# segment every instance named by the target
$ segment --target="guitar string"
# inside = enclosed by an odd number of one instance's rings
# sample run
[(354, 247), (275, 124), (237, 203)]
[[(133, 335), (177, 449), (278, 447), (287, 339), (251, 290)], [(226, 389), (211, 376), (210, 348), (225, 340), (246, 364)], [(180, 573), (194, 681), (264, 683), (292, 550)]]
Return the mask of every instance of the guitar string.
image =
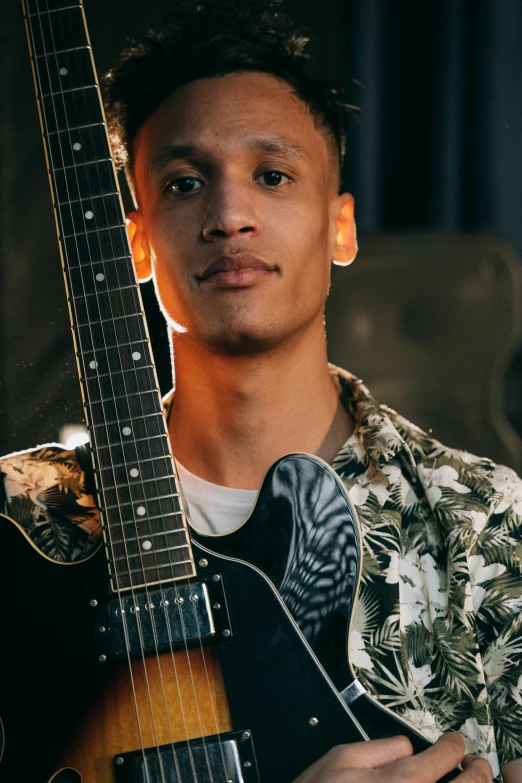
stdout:
[[(159, 749), (153, 703), (151, 697), (147, 666), (145, 662), (144, 649), (144, 641), (140, 610), (138, 601), (136, 599), (134, 590), (132, 589), (132, 598), (135, 611), (136, 622), (136, 626), (138, 633), (146, 684), (152, 723), (152, 727), (156, 744), (158, 758), (158, 762), (162, 779), (165, 780), (164, 776), (163, 761)], [(127, 620), (124, 607), (121, 602), (121, 593), (119, 593), (120, 601), (120, 615), (122, 618), (122, 624), (124, 628), (126, 647), (127, 645), (128, 657), (130, 654), (130, 647)], [(113, 567), (117, 586), (119, 586), (119, 578), (117, 562), (114, 557), (114, 547), (112, 544), (112, 534), (109, 515), (107, 514), (108, 535), (111, 542), (111, 549), (113, 556)], [(123, 530), (123, 522), (122, 524), (122, 538), (125, 550), (129, 573), (129, 577), (131, 584), (131, 589), (134, 585), (128, 555), (127, 544)], [(109, 450), (109, 454), (113, 469), (112, 472), (116, 480), (116, 474), (112, 460), (112, 455), (110, 438), (108, 428), (105, 417), (105, 411), (102, 406), (106, 426), (107, 436), (107, 446)], [(153, 614), (151, 612), (151, 624), (153, 632), (157, 659), (159, 663), (159, 657), (157, 640), (157, 636)], [(88, 123), (87, 130), (90, 137), (92, 150), (95, 151), (92, 129), (92, 125)], [(124, 372), (123, 363), (119, 354), (123, 384), (126, 391), (126, 380)], [(105, 216), (105, 221), (108, 227), (110, 222), (108, 217), (104, 199), (102, 198), (103, 209)], [(83, 103), (86, 114), (86, 119), (91, 119), (88, 117), (87, 104), (85, 98), (85, 94), (82, 90), (82, 94)], [(112, 315), (112, 297), (110, 292), (106, 292), (109, 305)], [(115, 257), (114, 248), (112, 241), (112, 237), (109, 228), (109, 237), (113, 258)], [(148, 763), (147, 758), (143, 758), (145, 772), (148, 778)], [(162, 677), (161, 679), (162, 691), (164, 704), (166, 708), (166, 699)], [(146, 585), (146, 597), (147, 605), (151, 604), (149, 592)], [(119, 266), (116, 264), (115, 268), (118, 284), (120, 283), (119, 276)], [(57, 21), (64, 40), (63, 29), (61, 22), (61, 16)], [(89, 187), (89, 193), (93, 207), (94, 203), (89, 179), (88, 181)], [(122, 456), (125, 462), (123, 442), (120, 435), (120, 444), (122, 448)], [(131, 343), (127, 320), (125, 319), (127, 331), (128, 342)], [(169, 717), (167, 711), (167, 718), (171, 740), (172, 736)], [(138, 546), (138, 550), (143, 569), (143, 560), (141, 550)], [(109, 366), (109, 357), (107, 350), (105, 352), (107, 364)], [(174, 758), (176, 769), (179, 770), (179, 766), (177, 762), (177, 758)], [(67, 64), (70, 62), (66, 52), (65, 60)], [(91, 60), (90, 65), (94, 76), (94, 71), (92, 62)], [(119, 496), (119, 486), (116, 489), (116, 495)], [(103, 268), (106, 269), (106, 265), (102, 258)], [(95, 163), (97, 171), (99, 175), (98, 163)], [(134, 518), (134, 525), (137, 533), (136, 521)], [(121, 296), (121, 291), (119, 291), (122, 304), (123, 300)], [(93, 352), (96, 357), (94, 346), (93, 342)], [(117, 421), (120, 414), (116, 414)], [(99, 231), (97, 230), (98, 239), (99, 241)], [(114, 389), (111, 378), (111, 387)], [(87, 316), (89, 319), (89, 314), (87, 310)], [(101, 330), (103, 334), (103, 324)], [(104, 338), (105, 347), (107, 346)], [(138, 714), (138, 723), (140, 719)], [(100, 244), (100, 252), (101, 250), (101, 242)], [(82, 275), (82, 283), (83, 281), (83, 273)], [(161, 676), (161, 668), (159, 670)], [(69, 16), (68, 21), (71, 21)], [(123, 313), (125, 308), (122, 308)], [(139, 535), (136, 535), (137, 540)], [(134, 445), (136, 449), (136, 443)]]
[[(47, 12), (49, 27), (53, 41), (53, 48), (56, 53), (56, 47), (54, 43), (54, 36), (48, 3), (46, 0), (46, 11), (42, 10), (38, 0), (36, 0), (36, 8), (40, 30), (44, 60), (47, 71), (50, 93), (50, 102), (52, 106), (56, 127), (56, 135), (60, 153), (61, 161), (65, 166), (65, 160), (60, 133), (56, 104), (54, 98), (51, 73), (46, 48), (46, 41), (42, 21), (42, 14)], [(129, 652), (129, 645), (127, 644), (128, 661), (131, 674), (131, 679), (134, 703), (137, 718), (142, 754), (145, 767), (145, 758), (143, 740), (139, 716), (139, 712), (137, 699)], [(51, 161), (52, 161), (52, 153), (48, 128), (45, 116), (45, 108), (43, 105), (43, 97), (44, 93), (41, 84), (41, 80), (39, 77), (39, 87), (42, 104), (42, 116), (46, 125), (47, 135), (49, 143), (48, 148)], [(36, 50), (34, 44), (34, 30), (29, 12), (26, 17), (28, 29), (31, 29), (33, 49), (35, 57), (35, 70), (38, 75), (38, 67), (36, 61)], [(68, 126), (67, 115), (63, 94), (63, 90), (60, 83), (60, 91), (62, 99), (65, 119), (67, 127), (67, 131), (70, 139), (70, 131)], [(73, 296), (71, 300), (71, 307), (74, 309), (78, 325), (79, 326), (76, 301)], [(128, 630), (126, 626), (126, 618), (122, 612), (122, 622), (126, 639), (128, 638)], [(76, 165), (73, 163), (73, 168), (79, 195), (80, 189)], [(71, 202), (68, 182), (66, 173), (64, 176), (64, 180), (67, 192), (68, 201)], [(78, 257), (80, 258), (77, 235), (75, 231), (73, 231), (74, 240)], [(94, 346), (93, 335), (89, 317), (87, 317), (87, 323), (91, 337), (91, 341)], [(82, 286), (85, 290), (82, 265), (79, 265)], [(67, 257), (66, 244), (62, 236), (62, 242), (64, 257)], [(55, 61), (57, 73), (59, 76), (58, 59), (55, 53)], [(120, 606), (120, 610), (123, 609), (121, 598), (121, 594), (118, 594)], [(88, 389), (85, 375), (85, 389), (88, 397)], [(96, 442), (96, 434), (93, 429), (93, 438)], [(149, 778), (146, 770), (147, 783), (149, 783)], [(88, 244), (87, 245), (90, 257), (90, 250)]]
[[(215, 707), (209, 683), (208, 670), (206, 664), (206, 658), (203, 652), (203, 659), (209, 693), (211, 700), (212, 710), (215, 718)], [(151, 611), (151, 623), (153, 630), (157, 657), (158, 653), (157, 647), (158, 643), (157, 634), (155, 623), (154, 613)], [(202, 646), (201, 631), (197, 614), (194, 603), (193, 602), (192, 606), (197, 627), (201, 646)], [(170, 629), (170, 618), (168, 612), (166, 612), (169, 629), (169, 642), (171, 646), (171, 654), (173, 658), (172, 641), (172, 635)], [(141, 615), (138, 615), (137, 620), (137, 624), (140, 635), (141, 645), (143, 643), (141, 628)], [(172, 736), (170, 726), (170, 716), (169, 716), (165, 698), (164, 697), (164, 702), (166, 710), (167, 720), (169, 724), (169, 732)], [(186, 636), (186, 631), (183, 614), (178, 603), (178, 610), (180, 613), (183, 624), (185, 638)], [(150, 608), (151, 601), (148, 591), (148, 585), (144, 578), (147, 596), (147, 602)], [(164, 693), (163, 682), (163, 678), (161, 670), (161, 664), (158, 657), (158, 663), (162, 684), (163, 691)], [(138, 549), (141, 563), (143, 569), (143, 559), (141, 549)], [(158, 574), (159, 570), (156, 554), (154, 550), (154, 557)], [(104, 201), (103, 204), (107, 225), (108, 223), (108, 219)], [(92, 128), (89, 124), (88, 130), (91, 137), (91, 144), (92, 142)], [(141, 396), (139, 398), (140, 406), (142, 410), (142, 414), (144, 414)], [(82, 93), (84, 105), (86, 108), (85, 93)], [(179, 690), (179, 681), (176, 672), (176, 679), (178, 688)], [(130, 336), (128, 332), (128, 325), (126, 322), (128, 338), (130, 343)], [(112, 303), (109, 297), (109, 305), (112, 312)], [(150, 444), (146, 444), (149, 446), (149, 452), (152, 460), (152, 455), (150, 449)], [(116, 267), (117, 278), (119, 279), (118, 271), (118, 267)], [(204, 738), (203, 728), (201, 725), (201, 733)], [(139, 612), (139, 607), (136, 603), (136, 611)], [(130, 572), (130, 564), (127, 557), (128, 566)], [(174, 759), (177, 768), (178, 766), (176, 758)], [(208, 755), (206, 752), (207, 758), (207, 762), (209, 765)], [(181, 699), (181, 705), (183, 710), (183, 704)], [(221, 744), (220, 742), (219, 746), (222, 752)], [(173, 746), (173, 752), (175, 755), (175, 750)], [(112, 238), (110, 238), (111, 244), (112, 247)], [(178, 594), (177, 587), (175, 584), (177, 594)], [(172, 575), (174, 578), (174, 574), (172, 570)], [(164, 605), (164, 612), (166, 608)], [(92, 197), (92, 191), (91, 193), (91, 199)], [(223, 759), (223, 765), (224, 763), (224, 757)], [(120, 292), (119, 291), (121, 297), (121, 290)], [(192, 765), (194, 767), (193, 762)]]

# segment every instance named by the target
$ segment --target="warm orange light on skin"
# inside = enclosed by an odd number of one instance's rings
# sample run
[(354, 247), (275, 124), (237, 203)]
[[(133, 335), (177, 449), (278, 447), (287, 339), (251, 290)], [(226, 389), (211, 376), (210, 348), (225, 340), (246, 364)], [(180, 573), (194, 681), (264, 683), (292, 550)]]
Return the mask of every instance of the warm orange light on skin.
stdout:
[(343, 203), (340, 214), (336, 219), (337, 232), (336, 241), (336, 247), (337, 255), (333, 262), (338, 265), (346, 266), (352, 263), (355, 258), (358, 249), (355, 230), (354, 207), (354, 201), (351, 196)]
[[(287, 84), (268, 74), (248, 72), (195, 81), (174, 92), (145, 123), (137, 138), (134, 172), (139, 209), (129, 214), (129, 230), (133, 227), (132, 246), (139, 278), (145, 280), (152, 274), (168, 320), (183, 325), (191, 335), (205, 343), (211, 338), (215, 348), (228, 340), (234, 350), (248, 345), (250, 333), (255, 351), (268, 339), (273, 346), (314, 319), (318, 330), (322, 330), (324, 300), (328, 291), (331, 262), (350, 263), (356, 254), (352, 196), (338, 193), (338, 180), (330, 144), (308, 110)], [(251, 287), (224, 293), (196, 284), (197, 275), (217, 253), (249, 252), (278, 267), (278, 274)], [(201, 191), (178, 199), (164, 193), (164, 182), (170, 177), (195, 177), (201, 180)], [(265, 187), (259, 182), (260, 170), (281, 170), (293, 180), (277, 190)], [(168, 147), (197, 150), (169, 161)], [(272, 152), (270, 139), (286, 139), (288, 151)], [(293, 147), (303, 150), (302, 158), (291, 155)]]

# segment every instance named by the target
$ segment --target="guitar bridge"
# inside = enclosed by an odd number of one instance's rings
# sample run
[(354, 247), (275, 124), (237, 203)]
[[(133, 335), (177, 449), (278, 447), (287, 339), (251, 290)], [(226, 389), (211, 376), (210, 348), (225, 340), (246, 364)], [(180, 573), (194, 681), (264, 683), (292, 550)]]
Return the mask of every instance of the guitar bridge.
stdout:
[(137, 592), (116, 598), (111, 596), (104, 601), (91, 600), (98, 658), (100, 662), (128, 657), (140, 657), (192, 645), (226, 639), (233, 636), (220, 574), (214, 574), (192, 584), (176, 585)]
[(114, 762), (115, 775), (117, 783), (259, 783), (259, 776), (251, 732), (243, 730), (191, 740), (187, 742), (179, 742), (124, 754), (115, 757)]

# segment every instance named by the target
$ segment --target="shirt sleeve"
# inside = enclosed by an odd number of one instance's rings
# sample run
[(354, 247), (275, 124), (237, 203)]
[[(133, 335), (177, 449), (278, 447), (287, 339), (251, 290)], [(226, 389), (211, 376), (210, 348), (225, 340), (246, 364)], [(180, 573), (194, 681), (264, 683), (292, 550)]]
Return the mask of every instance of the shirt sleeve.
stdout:
[(0, 459), (0, 512), (11, 519), (44, 554), (58, 561), (71, 562), (87, 558), (101, 542), (101, 521), (81, 455), (75, 450), (69, 450), (58, 444), (48, 444), (34, 449), (8, 455)]
[(522, 481), (511, 469), (495, 465), (491, 476), (492, 488), (492, 512), (469, 557), (470, 575), (473, 607), (476, 618), (478, 636), (500, 765), (522, 756)]

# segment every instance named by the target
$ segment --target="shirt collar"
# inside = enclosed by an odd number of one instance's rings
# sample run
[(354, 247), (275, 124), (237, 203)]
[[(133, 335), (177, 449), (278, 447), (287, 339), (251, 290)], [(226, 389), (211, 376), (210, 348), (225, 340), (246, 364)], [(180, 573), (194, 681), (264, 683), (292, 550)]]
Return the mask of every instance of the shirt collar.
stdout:
[(394, 414), (392, 410), (378, 403), (360, 379), (339, 367), (330, 364), (329, 368), (334, 378), (338, 379), (342, 403), (355, 419), (355, 435), (358, 436), (368, 456), (377, 468), (384, 466), (400, 452), (406, 445), (404, 439), (392, 421), (389, 414)]

